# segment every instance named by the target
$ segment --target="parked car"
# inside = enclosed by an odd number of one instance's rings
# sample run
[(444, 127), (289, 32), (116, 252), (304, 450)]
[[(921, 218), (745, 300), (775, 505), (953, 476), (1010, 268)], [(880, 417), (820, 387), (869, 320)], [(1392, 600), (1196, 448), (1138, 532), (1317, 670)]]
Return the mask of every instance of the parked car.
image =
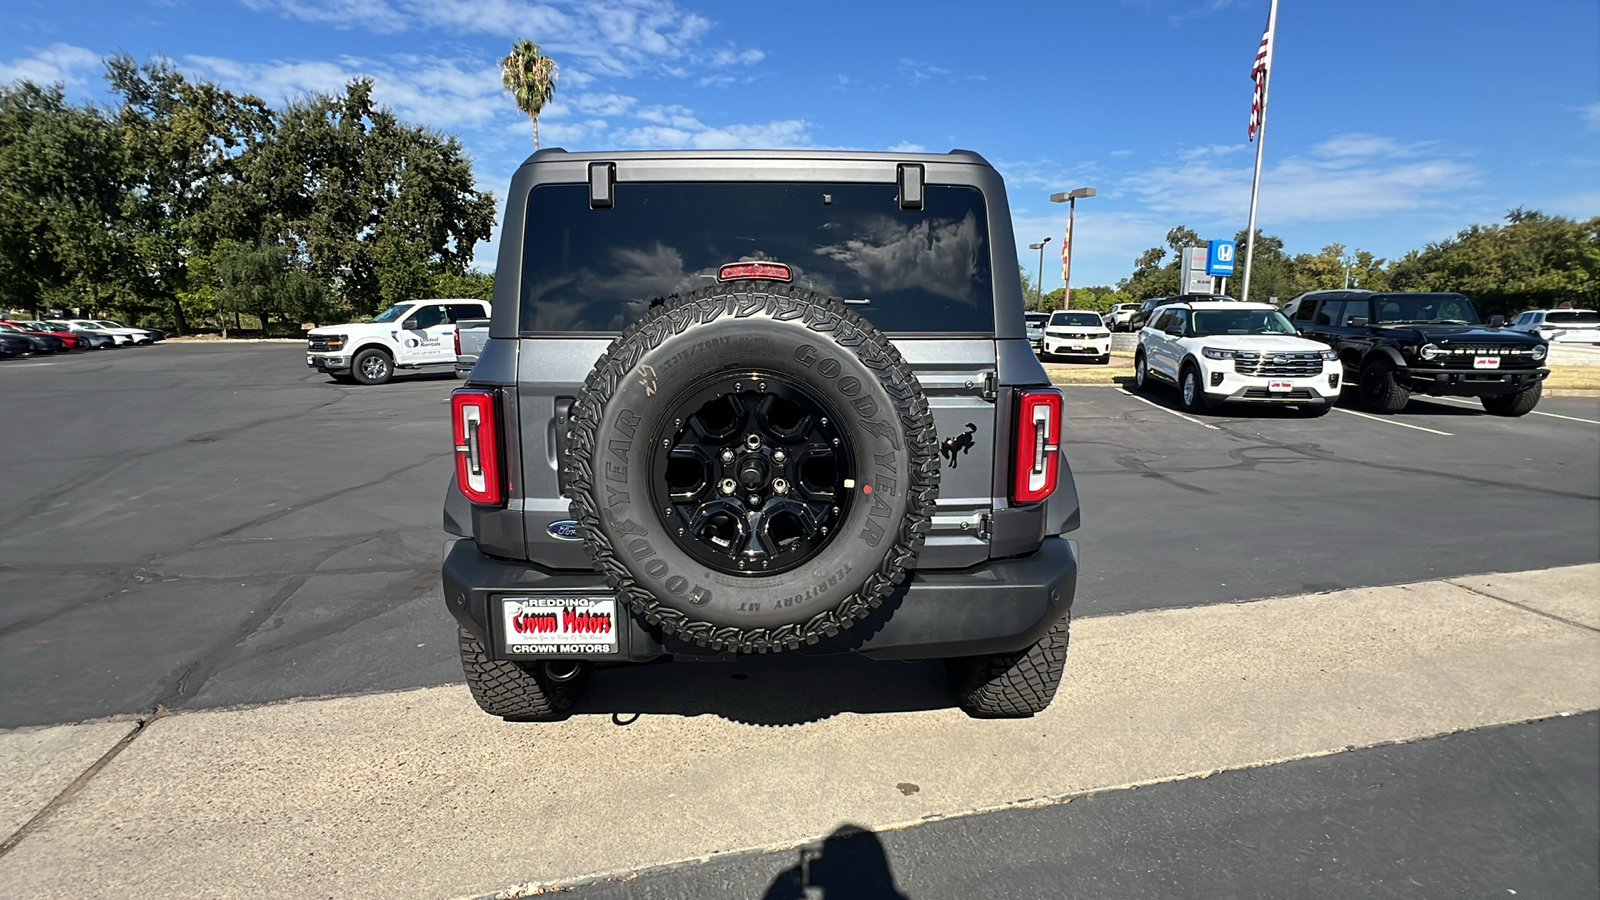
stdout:
[(1131, 323), (1134, 314), (1140, 307), (1141, 303), (1122, 303), (1113, 305), (1106, 315), (1105, 322), (1112, 332), (1121, 331), (1132, 331)]
[(66, 344), (60, 337), (54, 334), (31, 332), (4, 324), (0, 324), (0, 333), (12, 335), (28, 341), (32, 345), (34, 353), (57, 353), (66, 351)]
[(1528, 310), (1519, 314), (1507, 325), (1507, 329), (1533, 334), (1550, 343), (1562, 343), (1600, 345), (1600, 312), (1583, 309), (1552, 309), (1548, 310)]
[(1042, 356), (1089, 357), (1099, 364), (1108, 364), (1110, 360), (1111, 333), (1104, 325), (1099, 314), (1089, 311), (1060, 310), (1052, 313), (1044, 331)]
[(103, 349), (114, 345), (114, 339), (104, 334), (72, 329), (67, 327), (37, 320), (16, 321), (14, 324), (32, 331), (69, 335), (79, 339), (83, 344), (73, 349)]
[(36, 352), (35, 345), (24, 336), (0, 332), (0, 358), (6, 358), (30, 356)]
[(1044, 335), (1044, 329), (1046, 322), (1051, 318), (1049, 313), (1029, 311), (1024, 313), (1025, 326), (1027, 338), (1035, 351), (1038, 352), (1041, 348)]
[(1178, 386), (1183, 408), (1193, 413), (1226, 403), (1293, 405), (1314, 416), (1326, 415), (1340, 395), (1340, 375), (1336, 353), (1324, 345), (1298, 336), (1294, 327), (1274, 305), (1263, 303), (1185, 303), (1168, 304), (1160, 309), (1151, 324), (1140, 332), (1135, 358), (1135, 385), (1144, 391), (1152, 388), (1157, 381)]
[[(444, 527), (460, 537), (444, 556), (442, 604), (455, 619), (466, 682), (477, 704), (493, 716), (557, 719), (573, 705), (594, 665), (771, 653), (856, 653), (879, 660), (944, 658), (956, 704), (975, 717), (1021, 717), (1043, 711), (1061, 683), (1077, 574), (1076, 550), (1064, 535), (1079, 524), (1077, 493), (1061, 449), (1062, 397), (1028, 346), (1002, 176), (978, 154), (771, 151), (565, 152), (546, 148), (516, 170), (507, 196), (498, 282), (510, 290), (469, 380), (451, 396), (455, 481), (445, 496)], [(955, 229), (964, 236), (958, 248), (917, 238)]]
[(1537, 335), (1481, 324), (1471, 300), (1460, 293), (1401, 293), (1332, 290), (1307, 293), (1291, 301), (1285, 309), (1301, 335), (1330, 346), (1338, 355), (1346, 385), (1353, 386), (1360, 405), (1369, 412), (1394, 413), (1404, 408), (1412, 393), (1479, 398), (1488, 413), (1518, 417), (1532, 410), (1542, 395), (1542, 384), (1551, 370), (1542, 367), (1549, 345)]
[(1155, 310), (1159, 307), (1175, 303), (1218, 302), (1238, 302), (1235, 298), (1222, 294), (1183, 294), (1174, 296), (1149, 298), (1140, 304), (1129, 316), (1129, 331), (1137, 331), (1147, 326)]
[(24, 323), (13, 320), (0, 319), (0, 326), (4, 326), (30, 336), (54, 338), (62, 345), (59, 349), (63, 351), (68, 351), (89, 348), (86, 340), (76, 335), (68, 333), (59, 333), (45, 329), (34, 328)]
[(473, 299), (430, 299), (400, 302), (371, 319), (362, 322), (320, 327), (309, 331), (306, 364), (339, 382), (375, 385), (388, 382), (398, 370), (423, 370), (438, 367), (454, 367), (456, 362), (454, 334), (459, 321), (489, 318), (491, 311), (489, 302)]
[(157, 333), (146, 329), (130, 328), (110, 320), (73, 319), (60, 321), (75, 330), (91, 331), (111, 335), (121, 345), (142, 345), (155, 343)]

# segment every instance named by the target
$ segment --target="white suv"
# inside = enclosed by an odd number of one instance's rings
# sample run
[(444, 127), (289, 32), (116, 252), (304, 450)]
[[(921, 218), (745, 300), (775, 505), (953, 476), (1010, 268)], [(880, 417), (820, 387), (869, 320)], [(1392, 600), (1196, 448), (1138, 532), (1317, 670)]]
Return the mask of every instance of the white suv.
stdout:
[(1593, 310), (1579, 309), (1556, 309), (1552, 310), (1529, 310), (1519, 314), (1507, 325), (1507, 329), (1533, 334), (1550, 343), (1600, 344), (1600, 314)]
[(1341, 371), (1336, 354), (1327, 345), (1298, 337), (1292, 324), (1270, 303), (1233, 303), (1223, 305), (1178, 303), (1159, 308), (1148, 326), (1141, 331), (1135, 357), (1135, 385), (1147, 391), (1159, 380), (1179, 386), (1183, 407), (1192, 413), (1227, 402), (1295, 405), (1309, 415), (1324, 415), (1339, 396)]
[(1052, 313), (1045, 326), (1041, 349), (1043, 358), (1054, 356), (1066, 356), (1093, 357), (1097, 363), (1105, 364), (1109, 362), (1110, 356), (1111, 334), (1106, 328), (1099, 314), (1091, 311), (1061, 310)]

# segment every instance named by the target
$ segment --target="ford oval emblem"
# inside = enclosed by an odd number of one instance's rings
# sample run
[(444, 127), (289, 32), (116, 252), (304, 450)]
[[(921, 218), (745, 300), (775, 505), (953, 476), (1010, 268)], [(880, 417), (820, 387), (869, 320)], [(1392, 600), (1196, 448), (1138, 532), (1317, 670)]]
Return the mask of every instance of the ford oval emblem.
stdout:
[(558, 540), (573, 541), (578, 541), (582, 540), (578, 533), (578, 522), (571, 520), (562, 520), (551, 523), (546, 530), (550, 535)]

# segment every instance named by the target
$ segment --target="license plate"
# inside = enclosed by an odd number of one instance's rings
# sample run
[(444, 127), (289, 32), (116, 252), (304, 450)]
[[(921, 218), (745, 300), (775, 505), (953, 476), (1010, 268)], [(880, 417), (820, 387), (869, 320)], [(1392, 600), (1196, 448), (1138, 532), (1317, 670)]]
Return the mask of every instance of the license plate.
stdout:
[(1474, 359), (1474, 369), (1497, 369), (1500, 365), (1500, 357), (1479, 356)]
[(1083, 351), (1091, 349), (1082, 345), (1072, 345), (1071, 349), (1074, 351)]
[(613, 597), (586, 596), (582, 597), (518, 597), (502, 599), (502, 642), (506, 653), (552, 655), (575, 654), (613, 654), (617, 652), (617, 627), (616, 602)]
[(1291, 381), (1285, 380), (1270, 380), (1268, 386), (1269, 392), (1288, 392), (1292, 390), (1293, 386)]

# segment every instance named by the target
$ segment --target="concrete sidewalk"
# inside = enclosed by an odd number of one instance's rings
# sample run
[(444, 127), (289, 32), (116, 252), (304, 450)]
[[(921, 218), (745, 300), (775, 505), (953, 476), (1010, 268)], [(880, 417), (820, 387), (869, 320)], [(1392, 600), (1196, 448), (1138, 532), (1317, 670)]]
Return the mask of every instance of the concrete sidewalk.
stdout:
[[(731, 682), (727, 667), (678, 665), (600, 672), (588, 711), (556, 724), (509, 724), (484, 716), (461, 686), (171, 715), (148, 722), (62, 726), (0, 733), (1, 817), (8, 832), (30, 823), (0, 860), (0, 884), (18, 897), (240, 896), (438, 897), (535, 890), (537, 886), (750, 847), (795, 845), (846, 823), (879, 830), (936, 818), (1256, 765), (1484, 726), (1600, 708), (1600, 564), (1087, 619), (1075, 624), (1067, 681), (1051, 710), (1029, 721), (977, 721), (929, 700), (931, 688), (911, 682), (896, 712), (840, 712), (777, 728), (717, 716), (718, 704), (819, 691), (806, 661), (736, 669), (753, 675)], [(916, 667), (851, 662), (838, 671), (891, 681)], [(699, 690), (680, 699), (699, 714), (654, 714), (652, 696)]]

